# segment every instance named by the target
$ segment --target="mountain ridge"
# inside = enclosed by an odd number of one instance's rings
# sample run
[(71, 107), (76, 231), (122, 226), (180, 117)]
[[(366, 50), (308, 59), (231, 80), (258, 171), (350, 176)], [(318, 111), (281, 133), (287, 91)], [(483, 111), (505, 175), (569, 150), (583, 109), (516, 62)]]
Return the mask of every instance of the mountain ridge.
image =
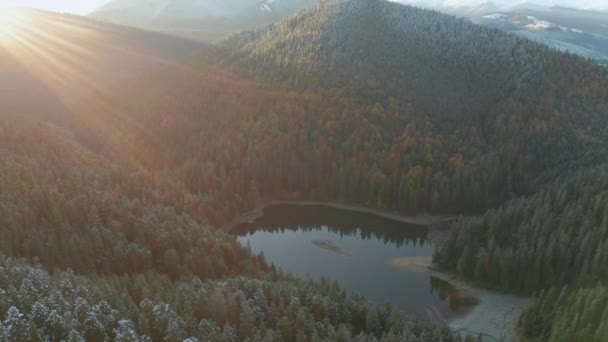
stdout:
[[(0, 245), (0, 295), (0, 340), (27, 340), (26, 336), (50, 336), (57, 340), (222, 340), (386, 340), (463, 341), (448, 329), (408, 318), (387, 306), (377, 307), (327, 281), (315, 282), (281, 274), (218, 228), (240, 213), (250, 211), (261, 198), (340, 202), (405, 214), (429, 213), (467, 215), (457, 220), (445, 247), (436, 254), (436, 265), (483, 285), (525, 293), (542, 289), (519, 324), (528, 338), (546, 339), (568, 329), (570, 338), (605, 335), (606, 325), (598, 324), (608, 292), (600, 283), (591, 292), (588, 286), (606, 278), (606, 190), (608, 147), (608, 71), (594, 63), (497, 30), (481, 27), (462, 18), (376, 0), (327, 0), (273, 25), (233, 34), (200, 58), (134, 70), (132, 62), (164, 56), (160, 51), (129, 45), (132, 32), (144, 42), (165, 36), (118, 29), (106, 35), (91, 20), (78, 20), (75, 26), (99, 41), (70, 35), (59, 41), (28, 37), (44, 48), (47, 75), (58, 81), (49, 89), (70, 91), (64, 99), (75, 101), (64, 122), (50, 122), (44, 117), (0, 110), (0, 227), (7, 232)], [(113, 71), (106, 57), (125, 52)], [(73, 95), (94, 85), (85, 100)], [(579, 305), (601, 295), (602, 300), (581, 309)], [(575, 327), (570, 313), (584, 313)], [(573, 267), (568, 276), (555, 273)], [(100, 58), (86, 58), (81, 49)], [(64, 31), (53, 28), (53, 37)]]
[(145, 3), (138, 1), (114, 0), (90, 13), (90, 17), (106, 21), (135, 26), (172, 33), (195, 33), (199, 30), (203, 35), (198, 40), (209, 40), (208, 36), (215, 37), (221, 37), (231, 32), (275, 22), (301, 9), (313, 4), (316, 0), (259, 0), (255, 1), (241, 0), (150, 0)]
[[(560, 53), (543, 45), (496, 30), (474, 25), (465, 19), (389, 2), (365, 0), (327, 0), (277, 24), (233, 35), (220, 43), (218, 61), (226, 65), (270, 83), (279, 83), (302, 90), (318, 87), (351, 89), (355, 97), (372, 104), (394, 97), (412, 106), (418, 115), (412, 118), (416, 123), (424, 122), (456, 146), (461, 141), (472, 139), (465, 133), (473, 130), (480, 160), (498, 154), (502, 160), (517, 159), (526, 163), (517, 167), (537, 169), (538, 181), (523, 175), (517, 181), (509, 180), (515, 175), (498, 170), (491, 172), (497, 179), (486, 185), (496, 193), (503, 193), (502, 184), (512, 184), (514, 188), (507, 190), (504, 198), (536, 188), (532, 183), (548, 181), (554, 173), (579, 163), (595, 163), (602, 150), (590, 147), (606, 139), (602, 132), (606, 124), (606, 102), (605, 69), (580, 57)], [(578, 115), (586, 112), (601, 124), (589, 130)], [(548, 127), (542, 131), (521, 133), (526, 125)], [(572, 79), (572, 73), (582, 68), (588, 80)], [(518, 128), (505, 124), (515, 119), (525, 124)], [(598, 86), (594, 92), (585, 90), (590, 83)], [(516, 150), (525, 157), (508, 157)], [(590, 136), (588, 140), (580, 140), (581, 131)], [(562, 84), (561, 89), (547, 84)], [(567, 154), (558, 152), (562, 147)]]

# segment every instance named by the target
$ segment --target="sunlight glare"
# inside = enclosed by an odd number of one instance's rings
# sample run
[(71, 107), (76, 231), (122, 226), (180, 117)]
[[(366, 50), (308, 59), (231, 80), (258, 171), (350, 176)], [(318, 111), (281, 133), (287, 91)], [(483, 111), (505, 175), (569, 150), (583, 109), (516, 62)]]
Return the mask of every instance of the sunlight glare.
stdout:
[(7, 8), (0, 8), (0, 40), (6, 40), (12, 37), (16, 34), (16, 28), (22, 24), (22, 15), (19, 10)]

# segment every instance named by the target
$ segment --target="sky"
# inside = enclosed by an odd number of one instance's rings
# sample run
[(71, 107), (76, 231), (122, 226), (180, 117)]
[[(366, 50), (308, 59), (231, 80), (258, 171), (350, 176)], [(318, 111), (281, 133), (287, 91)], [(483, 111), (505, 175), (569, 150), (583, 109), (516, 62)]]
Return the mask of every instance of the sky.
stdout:
[(30, 7), (39, 8), (52, 11), (73, 13), (74, 14), (87, 14), (104, 4), (108, 2), (108, 0), (0, 0), (0, 7)]
[[(74, 13), (75, 14), (87, 14), (109, 1), (107, 0), (0, 0), (0, 7), (4, 6), (9, 7), (35, 7), (53, 11)], [(597, 9), (608, 10), (608, 0), (529, 0), (524, 2), (546, 5), (556, 5), (586, 9)], [(443, 5), (450, 7), (457, 7), (469, 5), (477, 5), (488, 0), (392, 0), (399, 2), (415, 2), (421, 4), (427, 4), (439, 7)], [(492, 0), (498, 4), (505, 5), (516, 4), (525, 1), (517, 0)], [(195, 1), (206, 1), (204, 0), (192, 0)]]
[[(505, 6), (516, 5), (520, 3), (525, 3), (542, 5), (547, 6), (561, 6), (582, 9), (593, 9), (608, 10), (608, 0), (489, 0), (498, 6)], [(414, 3), (427, 5), (435, 7), (442, 7), (455, 8), (469, 6), (476, 6), (488, 2), (488, 0), (391, 0), (398, 2), (414, 2)]]

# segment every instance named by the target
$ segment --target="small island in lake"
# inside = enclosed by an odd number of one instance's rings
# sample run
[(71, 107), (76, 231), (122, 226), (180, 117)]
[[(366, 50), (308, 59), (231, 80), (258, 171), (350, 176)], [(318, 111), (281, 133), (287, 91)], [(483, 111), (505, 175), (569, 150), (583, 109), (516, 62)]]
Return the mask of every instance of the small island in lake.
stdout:
[(351, 254), (345, 251), (335, 244), (333, 241), (329, 240), (313, 240), (312, 243), (316, 246), (333, 252), (344, 256), (352, 256)]

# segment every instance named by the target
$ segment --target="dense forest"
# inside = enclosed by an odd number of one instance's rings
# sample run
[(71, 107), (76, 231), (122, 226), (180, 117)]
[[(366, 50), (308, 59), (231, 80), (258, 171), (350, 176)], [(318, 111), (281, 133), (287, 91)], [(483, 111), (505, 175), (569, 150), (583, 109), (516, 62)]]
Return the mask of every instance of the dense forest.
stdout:
[[(462, 19), (379, 1), (322, 1), (317, 7), (275, 25), (236, 35), (225, 41), (219, 50), (224, 64), (264, 81), (302, 90), (317, 87), (335, 88), (338, 83), (356, 98), (378, 110), (386, 110), (386, 100), (404, 104), (398, 111), (402, 123), (383, 118), (382, 137), (388, 140), (392, 127), (414, 127), (413, 132), (424, 132), (425, 148), (419, 156), (410, 150), (384, 146), (398, 153), (396, 169), (406, 173), (399, 177), (390, 171), (384, 174), (390, 189), (404, 189), (386, 202), (391, 209), (417, 212), (424, 211), (475, 214), (495, 207), (482, 216), (460, 219), (454, 226), (450, 239), (435, 255), (435, 266), (485, 286), (523, 294), (536, 293), (537, 298), (520, 320), (519, 329), (522, 335), (533, 340), (600, 341), (607, 335), (602, 300), (606, 295), (608, 253), (605, 184), (606, 139), (608, 112), (608, 70), (580, 58), (561, 53), (508, 34), (475, 26)], [(426, 174), (420, 188), (411, 187), (414, 173)], [(403, 199), (416, 195), (412, 202)]]
[[(435, 255), (434, 262), (441, 269), (455, 271), (466, 279), (491, 287), (524, 294), (536, 292), (537, 298), (521, 318), (520, 327), (523, 334), (533, 338), (569, 341), (575, 340), (588, 341), (599, 340), (607, 335), (604, 306), (599, 304), (608, 293), (608, 289), (601, 284), (608, 284), (608, 185), (606, 175), (608, 168), (603, 165), (556, 180), (554, 184), (532, 196), (512, 201), (479, 217), (462, 219), (456, 224), (448, 241)], [(574, 319), (568, 316), (576, 313), (580, 318)]]
[(319, 283), (279, 273), (266, 265), (263, 258), (253, 256), (236, 242), (234, 237), (205, 225), (201, 220), (179, 210), (183, 194), (179, 188), (136, 168), (109, 161), (103, 154), (96, 153), (74, 140), (74, 132), (42, 121), (4, 113), (0, 116), (1, 168), (0, 224), (2, 231), (0, 262), (0, 341), (162, 341), (362, 341), (459, 341), (449, 330), (404, 315), (388, 307), (373, 306), (357, 295), (349, 295), (335, 283), (324, 281)]
[(260, 257), (252, 255), (221, 229), (236, 216), (253, 208), (260, 199), (328, 200), (411, 214), (426, 213), (477, 215), (458, 219), (447, 242), (435, 255), (436, 267), (488, 287), (536, 296), (519, 323), (520, 334), (535, 340), (597, 340), (606, 335), (606, 267), (608, 263), (608, 198), (606, 176), (608, 117), (608, 69), (574, 56), (560, 53), (529, 41), (438, 13), (377, 0), (323, 0), (317, 5), (278, 23), (231, 36), (200, 58), (115, 84), (96, 87), (95, 92), (52, 118), (26, 116), (14, 111), (0, 110), (0, 340), (133, 341), (161, 340), (288, 341), (342, 340), (347, 341), (458, 341), (449, 330), (410, 318), (388, 307), (376, 307), (328, 282), (317, 283), (277, 272)]
[[(390, 184), (389, 188), (402, 190), (397, 196), (382, 199), (397, 209), (429, 210), (437, 212), (480, 213), (511, 197), (536, 191), (556, 175), (605, 160), (608, 99), (607, 70), (581, 58), (556, 52), (538, 44), (498, 31), (474, 25), (463, 19), (383, 1), (359, 0), (347, 1), (323, 1), (311, 9), (277, 24), (236, 35), (223, 42), (219, 53), (224, 64), (272, 83), (277, 82), (300, 89), (321, 88), (339, 89), (341, 96), (348, 94), (370, 109), (364, 111), (367, 121), (380, 124), (382, 144), (365, 149), (397, 153), (397, 170), (379, 170)], [(343, 133), (352, 134), (353, 127), (341, 123), (358, 114), (348, 111), (337, 121), (349, 128)], [(416, 174), (425, 174), (425, 184), (419, 190), (412, 186)], [(403, 198), (422, 191), (413, 204), (403, 203)], [(350, 141), (348, 136), (336, 136), (338, 142)], [(448, 191), (467, 189), (452, 195)], [(368, 134), (363, 139), (375, 142)], [(437, 203), (436, 197), (448, 203)]]

